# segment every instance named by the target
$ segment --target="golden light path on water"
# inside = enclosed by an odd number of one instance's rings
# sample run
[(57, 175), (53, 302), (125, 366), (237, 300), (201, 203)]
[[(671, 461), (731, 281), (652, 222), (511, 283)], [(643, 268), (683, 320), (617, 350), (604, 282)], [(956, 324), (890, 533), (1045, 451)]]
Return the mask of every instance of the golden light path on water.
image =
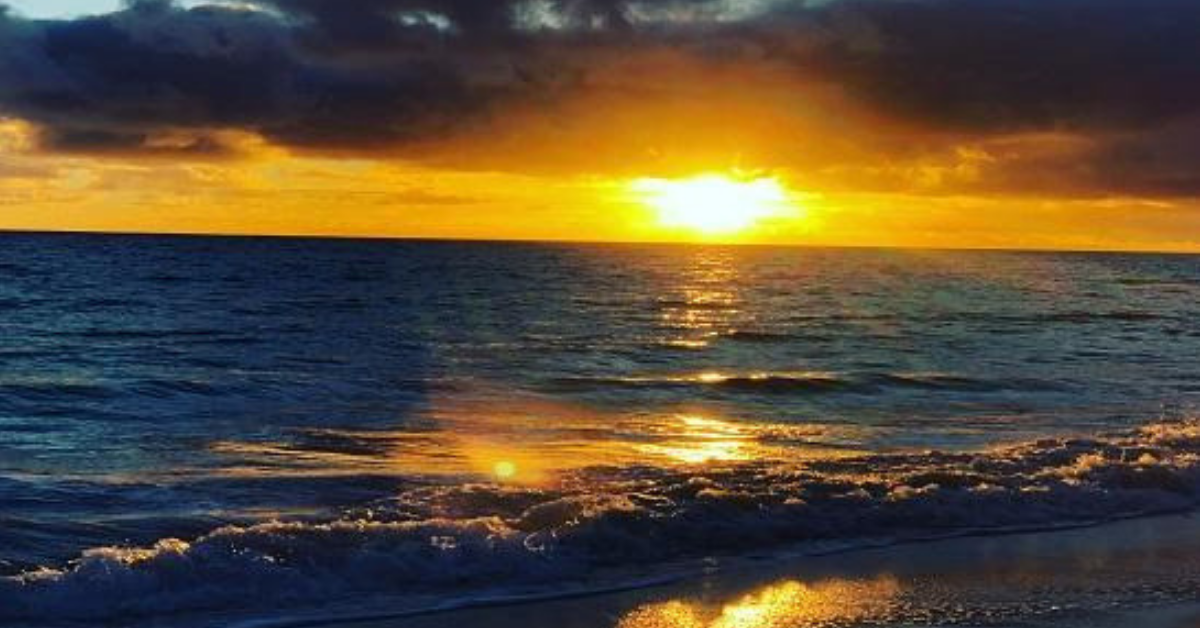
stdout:
[[(613, 412), (550, 396), (510, 388), (503, 383), (475, 382), (455, 394), (433, 399), (421, 425), (379, 430), (313, 429), (285, 442), (219, 442), (212, 449), (245, 461), (244, 466), (226, 472), (254, 475), (285, 472), (323, 474), (378, 473), (427, 476), (468, 474), (503, 484), (548, 485), (569, 470), (608, 465), (707, 466), (771, 460), (799, 461), (849, 455), (844, 443), (854, 442), (853, 428), (828, 425), (761, 423), (748, 416), (728, 416), (720, 406), (648, 408)], [(746, 311), (738, 267), (728, 251), (712, 250), (698, 256), (657, 300), (658, 343), (683, 352), (703, 348), (719, 336), (742, 331), (758, 323)], [(616, 378), (617, 385), (755, 386), (775, 376), (821, 384), (827, 373), (763, 373), (704, 368), (689, 372), (666, 372)], [(816, 443), (838, 443), (837, 448)]]
[(837, 626), (883, 614), (902, 590), (897, 579), (885, 576), (874, 580), (832, 580), (810, 583), (788, 580), (772, 584), (727, 602), (680, 599), (643, 605), (627, 613), (617, 624), (617, 628), (785, 628)]
[[(611, 410), (558, 396), (513, 387), (506, 383), (473, 380), (448, 394), (430, 399), (427, 413), (384, 429), (300, 429), (290, 438), (268, 441), (221, 441), (209, 448), (234, 460), (221, 473), (251, 475), (298, 474), (329, 475), (365, 473), (429, 476), (470, 475), (504, 484), (550, 485), (566, 471), (604, 465), (711, 466), (775, 460), (792, 462), (850, 456), (872, 428), (841, 423), (782, 423), (726, 405), (707, 403)], [(680, 352), (702, 352), (730, 335), (754, 341), (755, 334), (769, 333), (775, 324), (757, 304), (751, 286), (759, 277), (746, 271), (733, 250), (714, 248), (691, 252), (688, 262), (664, 278), (661, 292), (650, 297), (656, 332), (644, 342)], [(836, 374), (816, 371), (749, 371), (725, 368), (719, 363), (697, 363), (694, 369), (595, 374), (605, 384), (620, 387), (667, 387), (766, 390), (774, 386), (819, 388), (839, 385)], [(859, 316), (871, 335), (886, 336), (900, 333), (866, 312), (845, 311), (840, 314)], [(918, 261), (945, 273), (944, 263), (923, 255)], [(677, 181), (689, 191), (688, 180)]]
[(711, 251), (699, 256), (685, 272), (672, 292), (659, 300), (660, 311), (660, 326), (666, 333), (661, 344), (680, 349), (705, 349), (715, 337), (734, 328), (736, 318), (742, 311), (742, 300), (739, 287), (740, 277), (736, 266), (726, 251)]
[[(782, 448), (767, 441), (779, 436), (777, 427), (760, 429), (752, 424), (689, 413), (619, 417), (587, 417), (576, 414), (565, 422), (561, 410), (549, 417), (521, 413), (494, 424), (495, 411), (485, 427), (475, 418), (446, 431), (441, 469), (448, 473), (474, 472), (501, 483), (534, 484), (552, 483), (561, 473), (585, 467), (611, 465), (695, 466), (781, 458), (784, 454)], [(399, 451), (390, 463), (408, 472), (429, 472), (437, 467)]]
[(649, 444), (640, 446), (638, 450), (654, 455), (658, 455), (675, 461), (692, 464), (700, 464), (715, 461), (725, 461), (750, 460), (758, 447), (758, 443), (749, 429), (727, 421), (693, 415), (681, 415), (676, 417), (677, 424), (670, 426), (674, 437), (665, 444)]
[(242, 466), (226, 468), (226, 474), (248, 476), (290, 474), (313, 475), (390, 474), (422, 476), (473, 476), (499, 483), (525, 485), (552, 485), (566, 472), (596, 466), (652, 465), (657, 467), (730, 465), (753, 461), (788, 460), (793, 462), (847, 456), (851, 450), (815, 444), (837, 438), (828, 426), (761, 424), (690, 412), (611, 416), (544, 402), (507, 407), (495, 404), (475, 412), (462, 406), (438, 419), (438, 429), (418, 434), (403, 430), (308, 430), (289, 442), (248, 442), (222, 441), (211, 446), (213, 452), (241, 460)]

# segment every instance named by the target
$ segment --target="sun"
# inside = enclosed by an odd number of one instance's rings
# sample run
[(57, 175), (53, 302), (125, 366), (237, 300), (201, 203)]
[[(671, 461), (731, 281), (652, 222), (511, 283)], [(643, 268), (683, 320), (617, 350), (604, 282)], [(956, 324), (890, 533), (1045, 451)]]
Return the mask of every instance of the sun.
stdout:
[(721, 174), (704, 174), (682, 179), (641, 178), (631, 182), (631, 189), (639, 200), (655, 210), (660, 224), (666, 227), (683, 228), (709, 235), (732, 234), (749, 229), (764, 219), (781, 216), (796, 209), (785, 187), (774, 177), (741, 179)]

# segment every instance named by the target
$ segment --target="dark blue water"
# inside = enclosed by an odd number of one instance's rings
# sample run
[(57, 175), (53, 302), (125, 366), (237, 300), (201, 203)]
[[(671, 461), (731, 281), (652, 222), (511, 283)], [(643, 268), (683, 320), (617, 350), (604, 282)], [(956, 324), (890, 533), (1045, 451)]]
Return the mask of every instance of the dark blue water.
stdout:
[[(950, 516), (938, 526), (1021, 525), (1110, 516), (1192, 504), (1199, 436), (1191, 418), (1200, 399), (1200, 258), (1187, 256), (652, 246), (400, 242), (41, 235), (0, 235), (0, 575), (0, 618), (62, 617), (129, 617), (253, 606), (242, 592), (179, 594), (228, 572), (248, 572), (253, 601), (280, 605), (286, 584), (322, 582), (316, 602), (352, 599), (360, 593), (455, 595), (499, 573), (531, 587), (553, 579), (788, 543), (903, 532), (948, 500), (988, 517)], [(673, 542), (649, 551), (628, 539), (659, 534)], [(882, 509), (889, 514), (863, 528), (843, 524)], [(944, 490), (933, 503), (914, 496), (932, 486)], [(732, 519), (744, 526), (736, 534), (714, 523)], [(183, 544), (134, 553), (167, 538)], [(364, 581), (343, 577), (351, 562)], [(1000, 511), (991, 490), (1006, 490)], [(286, 577), (263, 565), (287, 565)]]

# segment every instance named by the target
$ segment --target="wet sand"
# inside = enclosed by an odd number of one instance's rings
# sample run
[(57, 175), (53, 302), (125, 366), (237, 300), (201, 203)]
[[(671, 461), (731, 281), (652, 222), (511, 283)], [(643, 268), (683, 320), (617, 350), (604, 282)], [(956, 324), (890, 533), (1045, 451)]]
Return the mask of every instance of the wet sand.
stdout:
[(569, 599), (492, 606), (398, 618), (330, 624), (330, 628), (782, 628), (817, 626), (944, 626), (1081, 627), (1200, 628), (1200, 515), (1189, 514), (1131, 520), (1089, 528), (924, 542), (820, 557), (751, 561), (724, 567), (710, 575), (658, 587)]

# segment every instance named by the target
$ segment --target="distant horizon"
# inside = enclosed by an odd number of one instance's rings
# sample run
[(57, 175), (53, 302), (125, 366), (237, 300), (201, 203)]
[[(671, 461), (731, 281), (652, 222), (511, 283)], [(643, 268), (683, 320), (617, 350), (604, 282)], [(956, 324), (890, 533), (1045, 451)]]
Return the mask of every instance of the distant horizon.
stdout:
[(974, 247), (893, 245), (885, 244), (818, 244), (808, 243), (676, 240), (614, 240), (453, 237), (408, 235), (376, 235), (281, 233), (164, 232), (144, 231), (59, 230), (13, 229), (0, 227), (0, 236), (89, 236), (185, 238), (189, 239), (288, 240), (342, 241), (437, 243), (520, 244), (557, 244), (737, 248), (764, 248), (830, 250), (878, 250), (952, 252), (1071, 253), (1200, 256), (1200, 250), (1140, 249), (1033, 248), (1016, 246)]

